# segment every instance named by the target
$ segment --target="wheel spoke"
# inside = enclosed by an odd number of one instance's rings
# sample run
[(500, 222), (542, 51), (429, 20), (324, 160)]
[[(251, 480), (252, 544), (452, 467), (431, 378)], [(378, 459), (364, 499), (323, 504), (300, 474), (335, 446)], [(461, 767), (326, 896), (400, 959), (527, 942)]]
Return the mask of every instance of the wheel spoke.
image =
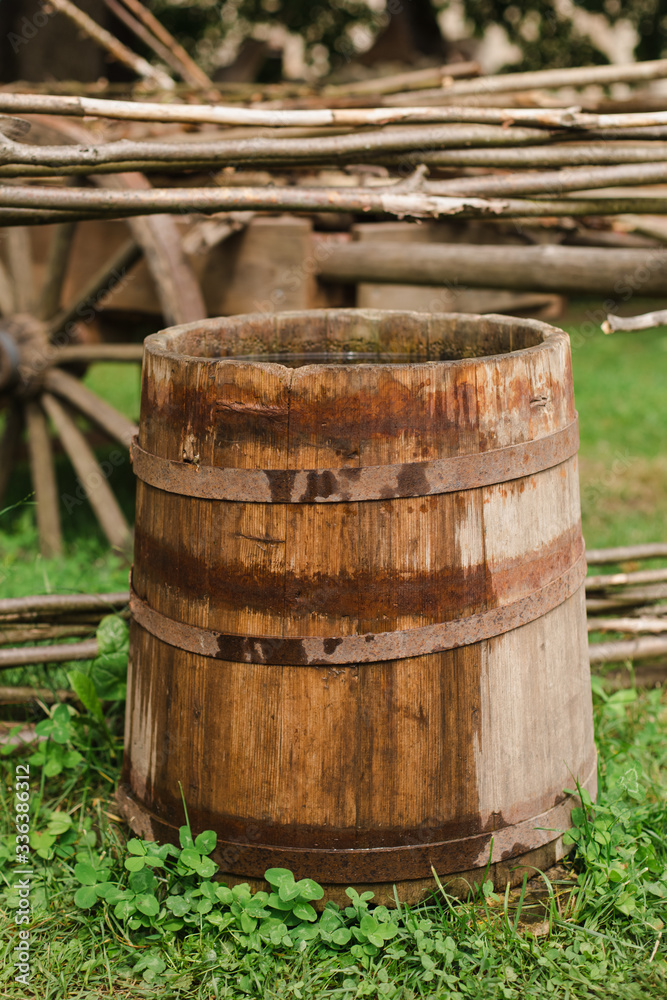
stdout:
[(42, 395), (42, 405), (55, 427), (64, 448), (80, 480), (82, 486), (102, 528), (111, 546), (123, 552), (128, 552), (131, 545), (131, 532), (118, 503), (90, 446), (70, 415), (56, 398), (48, 393)]
[(52, 360), (52, 365), (65, 365), (75, 363), (83, 363), (87, 364), (99, 361), (141, 363), (143, 358), (143, 343), (99, 343), (89, 344), (85, 343), (64, 346), (57, 351)]
[(87, 284), (73, 303), (58, 313), (50, 323), (50, 335), (52, 340), (64, 332), (69, 332), (69, 327), (78, 323), (86, 322), (93, 318), (98, 303), (121, 281), (125, 278), (127, 273), (143, 254), (142, 248), (132, 239), (125, 243), (104, 265)]
[(0, 443), (0, 503), (1, 503), (8, 485), (15, 460), (21, 432), (22, 422), (19, 407), (13, 406), (6, 413), (5, 426)]
[(55, 226), (49, 250), (46, 270), (46, 274), (37, 309), (38, 317), (43, 320), (50, 320), (59, 310), (62, 291), (69, 261), (70, 254), (76, 228), (76, 222), (63, 222)]
[[(180, 235), (175, 219), (168, 215), (156, 215), (129, 219), (128, 224), (136, 240), (143, 248), (148, 266), (155, 281), (156, 289), (165, 321), (168, 325), (185, 323), (206, 318), (207, 311), (198, 282), (182, 248)], [(151, 188), (150, 182), (141, 173), (129, 172), (116, 175), (97, 175), (92, 178), (96, 186), (113, 190), (147, 190)]]
[(25, 413), (30, 466), (36, 501), (37, 522), (40, 539), (41, 553), (46, 557), (53, 557), (62, 554), (62, 535), (59, 508), (59, 501), (52, 447), (46, 417), (38, 403), (32, 401), (26, 404)]
[(0, 260), (0, 315), (9, 316), (14, 310), (14, 297), (11, 280), (4, 263)]
[(21, 226), (7, 228), (7, 237), (8, 263), (14, 289), (14, 303), (15, 311), (22, 313), (29, 313), (34, 304), (35, 296), (32, 252), (29, 228)]
[(111, 437), (128, 449), (133, 438), (138, 432), (138, 427), (131, 421), (75, 378), (67, 373), (58, 369), (51, 369), (46, 373), (44, 384), (46, 389), (67, 401)]

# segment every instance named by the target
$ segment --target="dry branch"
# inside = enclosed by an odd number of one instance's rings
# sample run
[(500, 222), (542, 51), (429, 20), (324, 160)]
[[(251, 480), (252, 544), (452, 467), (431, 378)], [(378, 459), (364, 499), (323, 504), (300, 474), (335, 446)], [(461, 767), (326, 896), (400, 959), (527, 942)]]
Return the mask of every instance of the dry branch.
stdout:
[(95, 632), (95, 625), (83, 624), (64, 624), (50, 625), (46, 623), (39, 623), (29, 626), (4, 628), (0, 628), (0, 646), (12, 645), (43, 640), (89, 636)]
[(408, 166), (423, 163), (430, 167), (473, 167), (529, 169), (543, 167), (564, 167), (606, 165), (667, 160), (667, 144), (661, 141), (633, 142), (615, 140), (604, 142), (597, 141), (587, 142), (566, 141), (528, 148), (498, 147), (493, 148), (447, 149), (428, 151), (416, 150), (398, 157), (389, 153), (374, 157), (374, 162), (380, 162), (392, 166)]
[(153, 35), (149, 29), (128, 10), (120, 0), (104, 0), (105, 4), (118, 20), (122, 22), (149, 48), (177, 74), (182, 75), (182, 67), (169, 48)]
[(129, 602), (129, 591), (92, 594), (37, 595), (25, 597), (0, 599), (0, 622), (15, 621), (27, 615), (58, 615), (82, 612), (99, 612), (103, 614), (111, 614), (127, 606)]
[(586, 550), (587, 565), (615, 564), (628, 561), (654, 559), (667, 559), (667, 543), (650, 543), (640, 545)]
[(143, 357), (143, 344), (128, 344), (97, 343), (93, 344), (75, 344), (66, 346), (57, 350), (52, 359), (53, 366), (82, 362), (86, 363), (105, 362), (130, 362), (134, 363), (141, 362)]
[(622, 640), (614, 642), (597, 643), (589, 645), (590, 664), (594, 664), (653, 658), (667, 654), (667, 638), (651, 637), (641, 637), (631, 640)]
[[(530, 72), (501, 74), (493, 76), (481, 77), (471, 81), (462, 81), (438, 91), (433, 95), (435, 99), (475, 95), (485, 96), (492, 94), (526, 90), (568, 87), (581, 88), (594, 84), (603, 85), (621, 82), (627, 83), (667, 78), (667, 59), (620, 65), (578, 67)], [(410, 95), (396, 95), (397, 104), (408, 100)]]
[(169, 90), (173, 88), (173, 82), (170, 77), (133, 52), (69, 0), (49, 0), (49, 4), (72, 21), (87, 35), (107, 51), (119, 62), (127, 66), (143, 78), (150, 80), (162, 89)]
[(328, 85), (323, 88), (322, 96), (380, 95), (397, 93), (402, 90), (411, 91), (447, 85), (456, 78), (478, 76), (481, 68), (477, 62), (461, 62), (384, 76), (338, 85)]
[[(54, 219), (53, 211), (57, 209), (59, 221), (88, 218), (120, 218), (151, 214), (199, 212), (203, 214), (224, 211), (265, 211), (373, 213), (415, 218), (444, 216), (508, 218), (590, 215), (613, 215), (626, 212), (655, 214), (667, 210), (667, 196), (623, 198), (619, 196), (580, 199), (570, 198), (555, 200), (452, 198), (407, 190), (398, 183), (384, 188), (270, 187), (233, 187), (100, 191), (14, 185), (0, 185), (0, 223), (40, 224)], [(379, 280), (398, 280), (393, 277)]]
[(96, 639), (92, 639), (81, 643), (65, 643), (58, 645), (0, 649), (0, 670), (20, 666), (61, 662), (67, 662), (71, 660), (88, 660), (96, 658), (100, 650)]
[[(576, 107), (563, 109), (478, 107), (474, 105), (436, 107), (420, 106), (360, 108), (322, 108), (307, 110), (251, 108), (204, 104), (185, 104), (111, 100), (75, 96), (12, 94), (0, 92), (0, 111), (15, 114), (56, 114), (79, 117), (92, 116), (128, 121), (188, 123), (281, 128), (292, 126), (340, 126), (346, 128), (408, 123), (458, 123), (500, 125), (507, 128), (517, 124), (529, 127), (557, 130), (596, 132), (632, 130), (667, 126), (667, 112), (660, 111), (602, 114), (583, 112)], [(58, 4), (71, 6), (68, 0), (53, 0)]]
[(27, 686), (13, 686), (11, 687), (0, 687), (0, 705), (15, 704), (24, 704), (31, 701), (36, 700), (49, 704), (56, 702), (77, 701), (76, 696), (73, 691), (59, 690), (54, 691), (44, 688), (35, 688)]
[(632, 633), (658, 633), (667, 632), (667, 619), (656, 617), (624, 617), (620, 618), (593, 618), (588, 620), (588, 632), (609, 631)]
[(601, 328), (605, 334), (609, 334), (619, 331), (636, 331), (648, 329), (667, 324), (667, 310), (660, 310), (631, 317), (623, 317), (612, 314), (608, 314), (606, 320), (602, 323)]
[(140, 0), (123, 0), (124, 5), (132, 11), (135, 15), (173, 55), (181, 67), (178, 71), (186, 82), (195, 87), (208, 88), (212, 86), (211, 81), (201, 68), (194, 62), (187, 52), (167, 30), (164, 26)]
[(667, 162), (643, 162), (635, 164), (591, 167), (575, 167), (549, 172), (520, 173), (512, 176), (487, 176), (467, 177), (431, 183), (426, 188), (430, 193), (455, 196), (502, 197), (580, 191), (617, 185), (637, 185), (667, 182)]
[(643, 570), (635, 572), (610, 574), (606, 575), (590, 576), (586, 578), (586, 591), (604, 590), (621, 586), (633, 586), (639, 584), (659, 583), (667, 581), (667, 569), (655, 569), (653, 570)]

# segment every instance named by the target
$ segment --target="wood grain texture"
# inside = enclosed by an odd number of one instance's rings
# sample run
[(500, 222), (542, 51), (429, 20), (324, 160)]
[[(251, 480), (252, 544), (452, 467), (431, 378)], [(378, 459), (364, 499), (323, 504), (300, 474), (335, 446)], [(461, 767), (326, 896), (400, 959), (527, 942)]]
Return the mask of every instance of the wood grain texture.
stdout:
[[(287, 857), (286, 865), (330, 885), (430, 878), (430, 865), (451, 874), (487, 864), (493, 838), (503, 846), (494, 862), (523, 855), (558, 837), (530, 827), (530, 820), (556, 808), (566, 823), (563, 790), (577, 777), (595, 787), (584, 589), (528, 625), (448, 652), (344, 667), (232, 663), (178, 650), (133, 625), (123, 800), (134, 824), (177, 826), (182, 814), (178, 781), (182, 782), (193, 825), (217, 829), (224, 870), (259, 879), (270, 858)], [(178, 328), (147, 339), (139, 445), (164, 459), (226, 468), (331, 469), (410, 463), (483, 452), (548, 437), (575, 419), (568, 338), (541, 323), (506, 318), (340, 311), (220, 319)], [(429, 496), (335, 503), (247, 503), (189, 498), (139, 483), (133, 586), (150, 607), (177, 621), (240, 635), (331, 636), (402, 630), (458, 619), (519, 600), (560, 577), (583, 553), (575, 456), (550, 469), (497, 485)], [(305, 352), (341, 357), (347, 351), (432, 359), (410, 364), (275, 364), (271, 355)], [(374, 848), (397, 850), (394, 868)], [(241, 359), (260, 353), (265, 363)]]

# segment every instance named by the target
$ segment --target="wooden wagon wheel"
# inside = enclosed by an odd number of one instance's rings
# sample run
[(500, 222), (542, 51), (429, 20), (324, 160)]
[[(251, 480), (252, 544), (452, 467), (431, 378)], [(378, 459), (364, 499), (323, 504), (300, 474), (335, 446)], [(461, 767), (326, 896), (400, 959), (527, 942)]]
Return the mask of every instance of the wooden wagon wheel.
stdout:
[[(25, 428), (32, 482), (35, 495), (41, 550), (45, 556), (54, 556), (62, 551), (62, 535), (50, 424), (72, 464), (103, 531), (113, 547), (127, 552), (132, 533), (103, 471), (75, 417), (81, 415), (126, 449), (136, 429), (133, 423), (81, 383), (66, 366), (96, 360), (140, 360), (137, 344), (82, 344), (78, 333), (95, 311), (84, 307), (110, 289), (144, 255), (155, 284), (165, 323), (170, 324), (199, 320), (207, 315), (199, 287), (182, 250), (177, 226), (170, 216), (156, 216), (129, 220), (128, 240), (66, 306), (60, 303), (77, 223), (54, 224), (44, 280), (36, 289), (29, 231), (23, 226), (4, 230), (5, 263), (0, 262), (0, 404), (6, 412), (4, 430), (0, 442), (0, 498), (6, 488), (16, 457), (21, 436)], [(126, 174), (94, 179), (104, 185), (137, 188), (150, 186), (142, 174)]]

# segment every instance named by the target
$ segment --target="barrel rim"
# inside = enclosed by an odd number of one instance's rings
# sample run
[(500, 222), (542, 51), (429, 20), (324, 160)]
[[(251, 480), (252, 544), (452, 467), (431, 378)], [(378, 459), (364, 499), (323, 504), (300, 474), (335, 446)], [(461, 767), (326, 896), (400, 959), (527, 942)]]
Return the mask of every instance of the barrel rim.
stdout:
[[(195, 363), (203, 365), (230, 365), (234, 367), (250, 366), (258, 370), (283, 375), (294, 370), (288, 366), (274, 361), (262, 361), (229, 355), (209, 357), (184, 353), (167, 346), (168, 339), (196, 331), (207, 333), (228, 325), (232, 329), (243, 323), (256, 325), (259, 321), (274, 322), (278, 318), (284, 321), (291, 317), (300, 318), (328, 316), (374, 320), (389, 316), (423, 319), (426, 324), (438, 319), (467, 324), (492, 321), (501, 329), (513, 328), (533, 331), (542, 337), (541, 341), (534, 345), (500, 353), (463, 358), (382, 363), (382, 369), (390, 371), (420, 368), (426, 370), (446, 366), (470, 367), (489, 361), (495, 361), (518, 356), (530, 356), (543, 351), (554, 349), (560, 342), (569, 345), (569, 336), (565, 331), (538, 320), (495, 313), (436, 313), (407, 310), (387, 310), (348, 308), (296, 310), (272, 313), (248, 313), (217, 317), (167, 327), (147, 336), (144, 341), (144, 361), (148, 355), (180, 363)], [(346, 364), (342, 362), (336, 364), (315, 362), (298, 366), (298, 372), (334, 369), (338, 370), (378, 367), (373, 361), (366, 363)]]

